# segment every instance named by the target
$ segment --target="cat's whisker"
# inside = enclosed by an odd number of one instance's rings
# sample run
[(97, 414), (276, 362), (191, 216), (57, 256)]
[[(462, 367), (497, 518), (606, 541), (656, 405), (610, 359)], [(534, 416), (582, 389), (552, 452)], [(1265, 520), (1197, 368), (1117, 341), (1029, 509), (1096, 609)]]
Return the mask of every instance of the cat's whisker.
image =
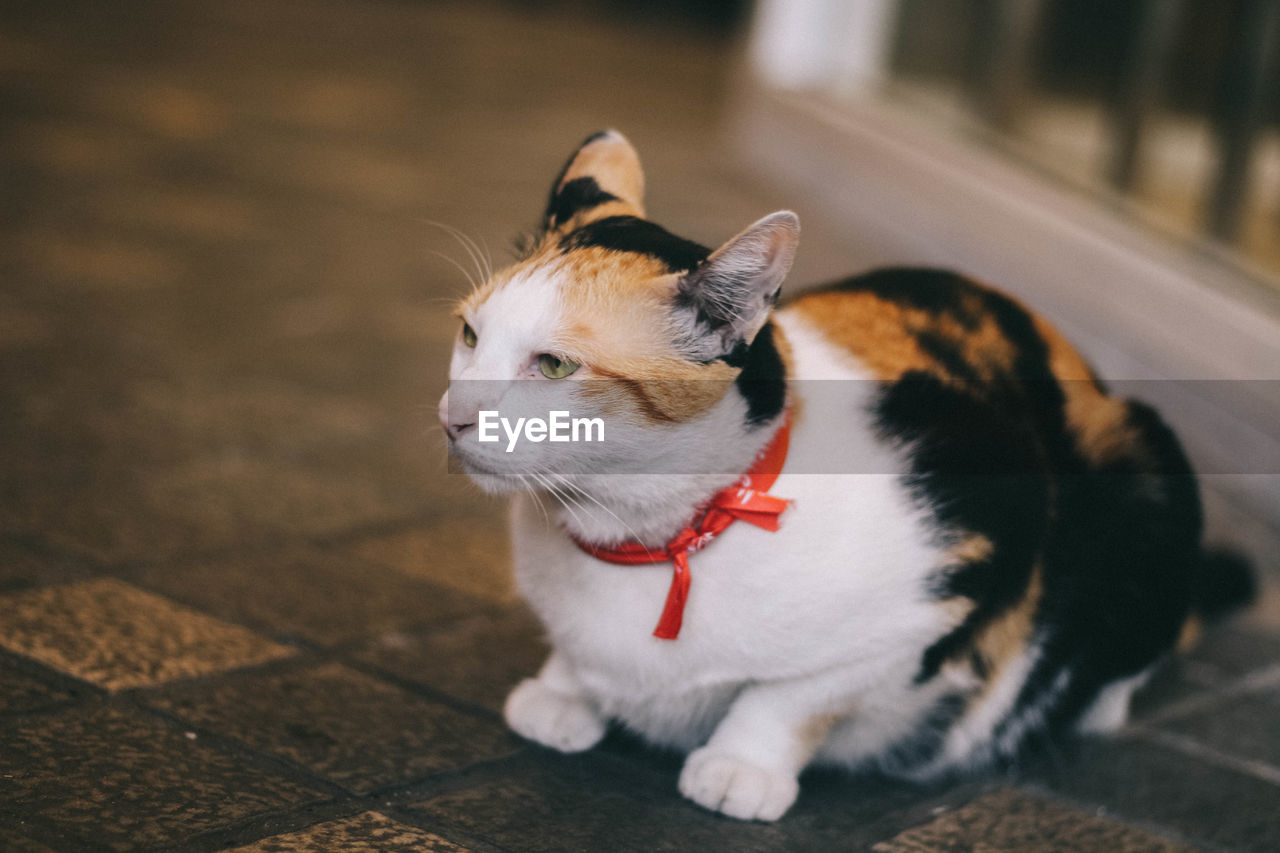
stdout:
[[(529, 472), (529, 475), (520, 475), (523, 481), (526, 476), (534, 481), (542, 491), (546, 492), (551, 498), (563, 506), (563, 502), (549, 486), (542, 477), (535, 472)], [(551, 524), (549, 515), (544, 508), (544, 515), (549, 526)]]
[(580, 524), (580, 518), (573, 510), (567, 497), (544, 475), (533, 470), (530, 474), (554, 500), (558, 503)]
[(524, 488), (526, 492), (540, 511), (546, 525), (550, 528), (551, 524), (549, 514), (538, 493), (537, 489), (532, 488), (526, 475), (518, 474), (517, 478)]
[(459, 229), (439, 221), (427, 219), (421, 219), (425, 223), (437, 227), (444, 231), (462, 246), (475, 266), (480, 280), (485, 281), (492, 277), (492, 268), (485, 263), (478, 245), (468, 236)]
[(493, 278), (493, 259), (492, 254), (486, 242), (481, 236), (480, 241), (483, 248), (483, 255), (485, 262), (485, 267), (489, 278)]
[(466, 269), (463, 265), (454, 259), (443, 253), (435, 250), (428, 250), (430, 254), (434, 255), (451, 264), (462, 274), (471, 287), (473, 291), (478, 290), (480, 285), (472, 276), (471, 272)]
[(561, 491), (553, 481), (545, 474), (535, 473), (534, 475), (542, 482), (550, 493), (562, 506), (569, 514), (580, 528), (587, 529), (581, 517), (574, 509), (571, 496)]
[(467, 241), (474, 251), (486, 279), (492, 278), (493, 274), (492, 258), (488, 251), (487, 244), (483, 247), (473, 238), (458, 229), (453, 230), (459, 239)]
[(620, 516), (593, 495), (582, 489), (574, 487), (567, 483), (562, 475), (557, 475), (551, 474), (552, 477), (560, 477), (561, 484), (565, 487), (571, 489), (573, 494), (582, 496), (587, 498), (597, 505), (598, 507), (610, 516), (625, 530), (633, 541), (640, 541), (640, 537), (631, 526), (626, 523)]

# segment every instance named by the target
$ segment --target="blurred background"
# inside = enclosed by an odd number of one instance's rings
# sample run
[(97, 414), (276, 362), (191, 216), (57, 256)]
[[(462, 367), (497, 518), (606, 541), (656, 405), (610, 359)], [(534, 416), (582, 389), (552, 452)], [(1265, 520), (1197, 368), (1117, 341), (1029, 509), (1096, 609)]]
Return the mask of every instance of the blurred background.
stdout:
[(1119, 3), (1090, 0), (872, 0), (836, 4), (817, 0), (761, 0), (746, 18), (744, 59), (726, 122), (728, 143), (748, 163), (818, 212), (822, 223), (857, 237), (862, 262), (928, 264), (957, 268), (1008, 289), (1049, 316), (1076, 341), (1116, 392), (1153, 402), (1172, 420), (1213, 491), (1274, 527), (1280, 520), (1280, 385), (1280, 135), (1280, 5), (1269, 0), (1135, 0)]
[[(504, 262), (512, 238), (534, 224), (551, 178), (578, 141), (598, 128), (617, 127), (632, 137), (647, 165), (650, 213), (673, 230), (714, 246), (771, 209), (797, 209), (806, 231), (792, 289), (889, 262), (958, 268), (1014, 292), (1066, 329), (1105, 376), (1168, 411), (1223, 509), (1252, 520), (1248, 540), (1268, 540), (1280, 519), (1280, 289), (1280, 139), (1276, 127), (1280, 5), (1264, 0), (876, 0), (411, 2), (407, 0), (294, 0), (111, 4), (7, 1), (0, 5), (0, 105), (3, 190), (0, 194), (0, 345), (4, 346), (5, 523), (14, 532), (111, 561), (186, 553), (431, 516), (496, 518), (494, 509), (444, 476), (434, 411), (454, 330), (447, 306), (479, 269), (448, 229), (469, 234), (493, 263)], [(1217, 523), (1219, 534), (1239, 538), (1245, 522)], [(486, 529), (472, 549), (488, 555), (496, 538)]]
[[(479, 849), (523, 849), (529, 823), (549, 826), (543, 849), (662, 849), (696, 838), (703, 849), (868, 847), (976, 795), (970, 788), (936, 797), (829, 779), (786, 826), (732, 828), (679, 802), (672, 769), (622, 749), (570, 765), (513, 748), (497, 714), (506, 690), (540, 663), (539, 631), (510, 588), (503, 507), (448, 471), (435, 412), (457, 328), (448, 311), (486, 263), (504, 264), (514, 237), (536, 224), (554, 175), (584, 136), (610, 126), (625, 132), (645, 160), (649, 215), (678, 234), (715, 246), (774, 209), (797, 210), (804, 232), (789, 290), (890, 263), (954, 267), (1012, 292), (1064, 328), (1115, 388), (1157, 404), (1179, 431), (1203, 477), (1213, 539), (1247, 551), (1263, 572), (1262, 601), (1156, 691), (1131, 739), (1057, 785), (1074, 827), (1108, 810), (1212, 849), (1276, 849), (1280, 755), (1273, 734), (1280, 638), (1280, 138), (1277, 134), (1280, 3), (1260, 0), (191, 0), (0, 0), (0, 764), (22, 771), (0, 775), (0, 849), (221, 848), (375, 807), (414, 827), (444, 826)], [(462, 793), (439, 800), (441, 772)]]
[[(1280, 117), (1280, 10), (1268, 0), (1139, 0), (1117, 3), (1104, 0), (888, 0), (846, 5), (846, 11), (860, 7), (853, 52), (867, 55), (851, 59), (848, 48), (832, 48), (844, 57), (825, 68), (809, 57), (805, 83), (837, 92), (879, 83), (884, 95), (978, 135), (1001, 150), (1078, 187), (1127, 202), (1131, 212), (1193, 239), (1200, 234), (1235, 248), (1273, 281), (1280, 270), (1280, 150), (1275, 130)], [(769, 13), (808, 18), (830, 28), (835, 6), (795, 2), (774, 4)], [(779, 50), (777, 58), (760, 53), (761, 60), (788, 83), (802, 82)], [(761, 44), (778, 37), (776, 29), (758, 37)]]

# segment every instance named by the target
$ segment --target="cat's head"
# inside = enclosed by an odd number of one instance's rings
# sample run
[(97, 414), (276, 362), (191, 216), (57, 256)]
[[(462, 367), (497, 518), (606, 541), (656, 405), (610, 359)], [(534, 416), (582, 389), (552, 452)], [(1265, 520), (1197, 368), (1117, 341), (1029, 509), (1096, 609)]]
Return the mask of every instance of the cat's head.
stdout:
[[(733, 452), (745, 446), (738, 439), (778, 420), (786, 401), (781, 344), (767, 320), (795, 255), (799, 229), (797, 217), (787, 210), (763, 218), (714, 251), (674, 235), (644, 217), (642, 171), (636, 151), (620, 133), (605, 130), (585, 140), (554, 181), (541, 225), (524, 257), (491, 278), (458, 304), (459, 329), (450, 367), (450, 387), (439, 407), (452, 454), (477, 483), (494, 492), (537, 486), (536, 475), (552, 473), (561, 485), (601, 472), (660, 473), (739, 466)], [(601, 417), (604, 441), (557, 444), (522, 433), (514, 443), (494, 419), (543, 418), (557, 409), (572, 419)]]

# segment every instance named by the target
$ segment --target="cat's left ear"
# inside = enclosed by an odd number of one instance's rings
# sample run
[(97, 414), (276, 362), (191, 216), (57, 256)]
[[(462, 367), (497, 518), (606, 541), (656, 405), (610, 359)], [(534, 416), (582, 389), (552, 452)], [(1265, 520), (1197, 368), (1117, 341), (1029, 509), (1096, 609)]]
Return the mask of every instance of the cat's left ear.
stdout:
[(643, 218), (644, 177), (638, 154), (628, 140), (616, 130), (605, 130), (589, 136), (569, 159), (552, 186), (543, 224), (546, 231), (556, 231), (571, 223), (576, 227), (607, 216), (630, 215)]
[(781, 286), (795, 258), (800, 231), (798, 217), (792, 211), (780, 211), (762, 218), (715, 251), (706, 261), (678, 282), (675, 302), (691, 332), (691, 355), (706, 360), (729, 354), (742, 343), (750, 344), (765, 323), (780, 294)]

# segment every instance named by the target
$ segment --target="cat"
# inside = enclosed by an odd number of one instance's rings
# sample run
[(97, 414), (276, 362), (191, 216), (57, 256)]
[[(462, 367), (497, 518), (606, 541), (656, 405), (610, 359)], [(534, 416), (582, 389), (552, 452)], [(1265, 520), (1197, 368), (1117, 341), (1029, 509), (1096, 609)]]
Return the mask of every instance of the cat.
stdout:
[[(553, 650), (540, 672), (513, 688), (503, 711), (513, 731), (565, 753), (589, 749), (616, 723), (658, 746), (687, 752), (678, 789), (698, 805), (740, 819), (778, 820), (793, 804), (804, 767), (832, 765), (924, 782), (1006, 762), (1045, 740), (1115, 730), (1125, 722), (1131, 694), (1215, 600), (1226, 602), (1245, 567), (1205, 557), (1197, 483), (1173, 433), (1149, 406), (1111, 397), (1082, 357), (1048, 322), (996, 290), (947, 271), (885, 268), (777, 301), (798, 246), (799, 219), (787, 210), (766, 216), (713, 252), (644, 219), (644, 179), (637, 152), (616, 130), (589, 136), (554, 180), (541, 225), (521, 258), (461, 301), (449, 386), (438, 407), (452, 457), (484, 490), (512, 494), (511, 529), (517, 587), (544, 625)], [(480, 419), (531, 404), (516, 399), (529, 389), (556, 393), (561, 405), (609, 412), (605, 442), (554, 448), (550, 442), (481, 442)]]

